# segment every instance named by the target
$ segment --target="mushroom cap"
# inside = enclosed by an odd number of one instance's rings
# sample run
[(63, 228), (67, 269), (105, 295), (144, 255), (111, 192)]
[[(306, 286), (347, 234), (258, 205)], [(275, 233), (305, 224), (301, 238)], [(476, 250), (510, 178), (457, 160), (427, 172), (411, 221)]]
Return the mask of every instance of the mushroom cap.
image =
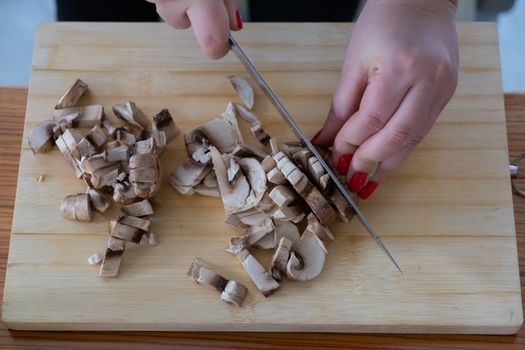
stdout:
[(311, 280), (319, 275), (323, 268), (325, 260), (326, 250), (323, 243), (319, 239), (313, 232), (306, 230), (298, 241), (294, 243), (291, 255), (287, 265), (287, 277), (293, 280), (304, 281)]

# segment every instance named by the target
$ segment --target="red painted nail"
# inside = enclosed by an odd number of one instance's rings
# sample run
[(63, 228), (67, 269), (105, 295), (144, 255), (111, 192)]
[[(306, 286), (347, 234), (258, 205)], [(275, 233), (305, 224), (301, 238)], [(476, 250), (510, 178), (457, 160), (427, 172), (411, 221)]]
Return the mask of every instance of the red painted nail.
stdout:
[(351, 154), (344, 154), (346, 155), (342, 155), (339, 159), (336, 168), (340, 175), (342, 175), (346, 174), (350, 165), (353, 155)]
[(374, 181), (369, 181), (364, 187), (358, 194), (359, 198), (365, 200), (369, 198), (379, 185), (378, 183)]
[(319, 136), (322, 130), (322, 127), (321, 129), (317, 131), (311, 139), (311, 142), (314, 143), (315, 141)]
[(238, 29), (242, 29), (243, 28), (243, 24), (242, 19), (240, 13), (240, 12), (237, 8), (236, 13), (236, 20)]
[(368, 174), (363, 172), (355, 172), (348, 183), (348, 186), (351, 192), (358, 192), (362, 190), (366, 183), (368, 176)]

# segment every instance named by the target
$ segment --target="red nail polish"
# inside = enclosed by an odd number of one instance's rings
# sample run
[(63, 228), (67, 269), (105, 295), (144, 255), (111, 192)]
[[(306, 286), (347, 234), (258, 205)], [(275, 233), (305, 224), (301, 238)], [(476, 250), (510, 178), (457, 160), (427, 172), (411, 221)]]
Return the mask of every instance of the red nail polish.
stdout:
[(236, 13), (236, 20), (238, 29), (242, 29), (243, 28), (243, 24), (242, 19), (240, 13), (240, 12), (237, 8)]
[(351, 192), (358, 192), (362, 190), (366, 183), (368, 176), (368, 174), (363, 172), (355, 172), (348, 183), (348, 186)]
[(318, 138), (320, 134), (323, 129), (321, 127), (321, 129), (317, 131), (313, 137), (311, 138), (311, 142), (314, 143), (317, 138)]
[(344, 154), (346, 155), (342, 155), (339, 159), (336, 168), (340, 175), (342, 175), (346, 174), (350, 165), (353, 155), (351, 154)]
[(374, 181), (370, 181), (364, 187), (358, 194), (359, 198), (365, 200), (369, 198), (379, 185), (378, 183)]

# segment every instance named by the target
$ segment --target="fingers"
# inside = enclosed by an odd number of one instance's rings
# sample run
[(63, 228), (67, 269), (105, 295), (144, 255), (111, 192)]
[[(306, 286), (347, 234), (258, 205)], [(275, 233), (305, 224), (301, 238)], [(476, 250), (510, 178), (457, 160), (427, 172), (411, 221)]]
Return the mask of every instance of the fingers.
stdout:
[(383, 129), (401, 103), (409, 88), (409, 83), (402, 83), (400, 78), (391, 73), (381, 73), (372, 77), (362, 97), (359, 109), (344, 124), (339, 131), (333, 143), (333, 155), (335, 163), (342, 155), (349, 154), (353, 154), (357, 146), (359, 146), (376, 133)]
[[(407, 94), (392, 117), (387, 123), (384, 128), (372, 136), (359, 146), (352, 159), (347, 175), (347, 180), (351, 191), (358, 192), (365, 186), (369, 176), (375, 172), (379, 163), (385, 160), (409, 146), (415, 146), (422, 140), (425, 135), (422, 128), (429, 123), (432, 124), (434, 120), (431, 120), (430, 111), (435, 99), (435, 94), (430, 89), (416, 86), (411, 89)], [(336, 138), (335, 144), (339, 143), (338, 138), (346, 138), (341, 132)]]
[(230, 29), (234, 31), (238, 31), (242, 29), (243, 28), (243, 24), (241, 16), (238, 5), (238, 1), (236, 0), (224, 0), (224, 3), (228, 12)]
[(228, 13), (224, 4), (222, 1), (208, 0), (201, 0), (192, 4), (186, 11), (186, 13), (190, 21), (195, 36), (204, 54), (213, 59), (217, 59), (222, 57), (228, 53), (229, 49), (229, 42), (228, 40), (230, 24)]
[(167, 24), (177, 29), (185, 29), (191, 26), (198, 42), (204, 54), (213, 59), (217, 59), (222, 57), (228, 53), (229, 49), (229, 42), (228, 38), (230, 30), (241, 30), (243, 25), (239, 10), (238, 9), (237, 0), (226, 0), (222, 1), (212, 0), (147, 0), (156, 4), (157, 11)]
[(147, 0), (156, 4), (156, 9), (158, 13), (166, 23), (176, 29), (185, 29), (190, 28), (191, 24), (186, 14), (186, 9), (189, 5), (189, 1), (177, 1)]
[(367, 73), (354, 65), (353, 68), (344, 69), (340, 81), (333, 98), (332, 105), (321, 131), (320, 129), (313, 139), (312, 137), (312, 142), (318, 145), (328, 147), (332, 145), (337, 134), (342, 126), (346, 121), (358, 108), (362, 95), (365, 90), (367, 81)]

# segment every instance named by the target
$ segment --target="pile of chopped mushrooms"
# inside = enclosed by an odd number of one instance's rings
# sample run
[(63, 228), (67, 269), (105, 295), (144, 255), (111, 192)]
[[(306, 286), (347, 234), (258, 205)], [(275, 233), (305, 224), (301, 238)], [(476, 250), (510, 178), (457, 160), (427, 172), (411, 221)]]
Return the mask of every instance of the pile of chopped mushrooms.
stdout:
[[(240, 228), (242, 235), (231, 238), (226, 251), (236, 256), (260, 292), (267, 297), (279, 289), (285, 278), (305, 282), (321, 274), (327, 252), (325, 244), (335, 239), (329, 227), (336, 219), (349, 223), (354, 213), (315, 157), (299, 142), (284, 143), (280, 146), (265, 130), (262, 123), (251, 110), (254, 104), (254, 94), (251, 85), (241, 76), (229, 76), (229, 81), (240, 97), (244, 105), (229, 102), (221, 116), (183, 134), (189, 159), (173, 170), (168, 181), (181, 194), (221, 197), (226, 217), (225, 222)], [(89, 86), (78, 79), (54, 108), (53, 119), (38, 124), (29, 135), (29, 144), (35, 153), (48, 152), (55, 143), (77, 177), (88, 185), (85, 193), (66, 196), (60, 207), (61, 214), (69, 220), (92, 221), (92, 210), (103, 212), (112, 204), (121, 205), (121, 215), (110, 222), (108, 244), (104, 255), (96, 253), (87, 260), (91, 264), (101, 263), (99, 275), (103, 277), (116, 277), (127, 241), (141, 245), (157, 245), (159, 240), (151, 230), (150, 216), (154, 213), (150, 202), (161, 186), (159, 157), (167, 144), (175, 138), (178, 130), (168, 110), (164, 109), (153, 116), (151, 131), (149, 118), (132, 101), (113, 106), (113, 113), (127, 124), (115, 127), (105, 117), (102, 105), (76, 106), (79, 99)], [(216, 272), (202, 259), (194, 257), (187, 275), (197, 283), (210, 286), (219, 291), (221, 300), (240, 307), (247, 295), (247, 288), (242, 283), (227, 279)], [(274, 254), (270, 266), (265, 267), (250, 253), (255, 249), (273, 249)], [(246, 144), (238, 126), (238, 117), (250, 124), (250, 131), (260, 145)], [(330, 150), (319, 148), (326, 162), (331, 163)], [(78, 129), (91, 128), (83, 135)]]

